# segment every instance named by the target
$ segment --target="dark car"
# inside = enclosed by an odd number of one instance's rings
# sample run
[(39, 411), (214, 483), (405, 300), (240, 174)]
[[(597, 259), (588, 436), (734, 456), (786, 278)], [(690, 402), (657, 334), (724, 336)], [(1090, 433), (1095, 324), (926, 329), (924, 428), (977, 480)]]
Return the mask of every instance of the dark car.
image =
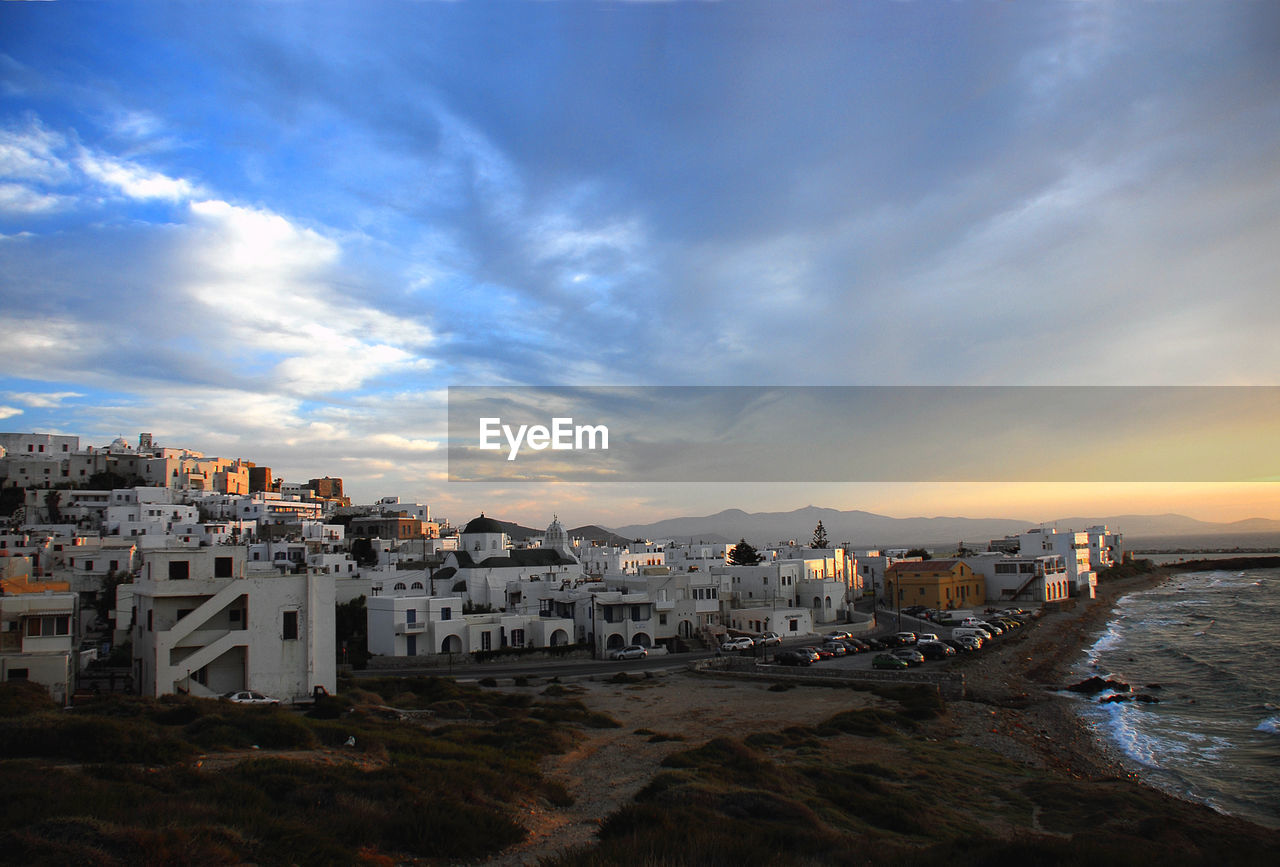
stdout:
[(774, 658), (777, 664), (792, 666), (808, 666), (812, 664), (812, 659), (810, 654), (792, 650), (785, 650), (777, 653)]
[(913, 632), (899, 632), (889, 637), (889, 640), (899, 647), (914, 645), (917, 640), (917, 635)]
[(924, 641), (917, 644), (915, 648), (927, 659), (933, 660), (942, 659), (955, 655), (957, 651), (940, 641)]
[(869, 638), (864, 640), (870, 650), (875, 651), (883, 651), (889, 649), (890, 645), (882, 639), (876, 638)]
[(843, 642), (851, 653), (861, 653), (870, 650), (869, 644), (859, 639), (854, 638), (844, 639)]
[(950, 647), (958, 653), (974, 650), (975, 648), (968, 646), (957, 640), (948, 638), (941, 640), (944, 645)]

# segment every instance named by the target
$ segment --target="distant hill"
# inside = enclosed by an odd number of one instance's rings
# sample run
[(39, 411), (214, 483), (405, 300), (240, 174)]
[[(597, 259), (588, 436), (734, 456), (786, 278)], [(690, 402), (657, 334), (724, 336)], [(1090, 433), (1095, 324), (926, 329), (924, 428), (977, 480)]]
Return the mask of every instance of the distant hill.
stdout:
[(625, 546), (632, 542), (634, 537), (624, 537), (599, 526), (595, 525), (586, 525), (566, 530), (569, 539), (581, 538), (593, 542), (599, 542), (610, 545)]
[(666, 539), (729, 542), (744, 538), (762, 546), (793, 539), (803, 544), (811, 538), (815, 525), (821, 520), (833, 544), (847, 543), (860, 548), (915, 546), (955, 546), (958, 542), (979, 543), (1039, 526), (1055, 526), (1061, 530), (1080, 530), (1101, 523), (1130, 537), (1262, 533), (1280, 532), (1280, 521), (1257, 518), (1227, 523), (1204, 522), (1182, 515), (1126, 515), (1066, 518), (1044, 523), (1023, 519), (1003, 518), (933, 517), (894, 518), (859, 510), (844, 511), (810, 506), (792, 511), (749, 513), (733, 508), (709, 516), (673, 518), (648, 524), (635, 524), (615, 528), (615, 533), (628, 538)]

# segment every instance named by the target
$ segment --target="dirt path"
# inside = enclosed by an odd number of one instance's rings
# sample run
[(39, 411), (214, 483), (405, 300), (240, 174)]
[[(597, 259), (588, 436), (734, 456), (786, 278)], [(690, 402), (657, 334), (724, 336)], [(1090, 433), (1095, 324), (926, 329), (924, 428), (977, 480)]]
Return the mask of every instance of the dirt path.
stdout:
[[(634, 797), (659, 771), (661, 761), (672, 752), (696, 746), (718, 736), (742, 737), (752, 733), (817, 723), (843, 710), (874, 705), (880, 700), (869, 694), (847, 690), (804, 688), (772, 693), (768, 683), (722, 680), (689, 674), (674, 674), (625, 685), (597, 682), (583, 682), (580, 698), (593, 710), (608, 713), (624, 725), (616, 729), (587, 729), (585, 739), (570, 753), (550, 757), (543, 765), (544, 773), (563, 784), (575, 800), (569, 808), (550, 809), (543, 805), (526, 805), (523, 820), (530, 833), (528, 839), (487, 863), (498, 865), (530, 865), (545, 857), (591, 842), (602, 820)], [(684, 740), (650, 740), (656, 735), (680, 735)]]

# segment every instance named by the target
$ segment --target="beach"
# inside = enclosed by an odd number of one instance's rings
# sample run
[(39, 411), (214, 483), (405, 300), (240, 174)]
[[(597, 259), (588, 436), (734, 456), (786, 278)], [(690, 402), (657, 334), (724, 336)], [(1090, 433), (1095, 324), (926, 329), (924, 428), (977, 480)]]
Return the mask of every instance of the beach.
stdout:
[(1077, 715), (1072, 698), (1057, 691), (1075, 681), (1072, 671), (1086, 649), (1105, 631), (1117, 598), (1163, 584), (1174, 573), (1164, 568), (1152, 572), (1099, 584), (1095, 600), (1078, 600), (1072, 609), (1047, 613), (1031, 626), (991, 644), (980, 653), (961, 660), (954, 667), (966, 677), (966, 701), (951, 703), (951, 716), (961, 731), (958, 738), (1020, 761), (1053, 768), (1079, 779), (1113, 777), (1139, 779), (1138, 767), (1100, 737)]
[[(719, 737), (743, 738), (792, 726), (811, 726), (849, 708), (889, 707), (892, 703), (865, 691), (804, 687), (778, 692), (768, 683), (687, 673), (675, 673), (627, 682), (585, 681), (569, 685), (588, 706), (622, 722), (619, 729), (589, 731), (571, 752), (545, 760), (542, 772), (563, 783), (575, 800), (571, 806), (553, 809), (531, 802), (523, 818), (530, 837), (490, 863), (509, 865), (530, 864), (591, 842), (605, 819), (630, 801), (659, 773), (666, 757)], [(1046, 614), (1031, 625), (954, 664), (966, 677), (966, 699), (948, 702), (946, 713), (920, 729), (918, 739), (980, 749), (972, 754), (978, 764), (985, 749), (1014, 763), (1081, 784), (1111, 785), (1115, 780), (1142, 783), (1136, 767), (1092, 731), (1058, 688), (1073, 682), (1071, 670), (1084, 651), (1105, 630), (1115, 599), (1165, 582), (1173, 572), (1164, 569), (1102, 584), (1095, 600), (1078, 602), (1073, 608)], [(901, 746), (838, 737), (829, 744), (833, 758), (848, 750), (891, 764), (902, 759)], [(1017, 837), (1017, 829), (1003, 829)]]

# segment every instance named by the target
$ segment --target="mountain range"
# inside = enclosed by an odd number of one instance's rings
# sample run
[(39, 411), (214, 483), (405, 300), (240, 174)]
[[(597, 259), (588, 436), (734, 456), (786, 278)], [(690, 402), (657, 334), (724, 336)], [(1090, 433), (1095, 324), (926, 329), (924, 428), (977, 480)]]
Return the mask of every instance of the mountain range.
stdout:
[(628, 539), (668, 539), (713, 542), (734, 542), (742, 538), (766, 545), (788, 540), (808, 544), (819, 520), (833, 544), (849, 543), (858, 548), (953, 545), (959, 542), (982, 543), (1039, 526), (1056, 527), (1060, 530), (1081, 530), (1101, 523), (1131, 539), (1138, 537), (1280, 533), (1280, 520), (1253, 518), (1227, 523), (1205, 522), (1179, 514), (1070, 517), (1048, 522), (1006, 518), (931, 517), (894, 518), (860, 510), (845, 511), (809, 506), (792, 511), (748, 513), (734, 508), (707, 516), (674, 518), (647, 524), (634, 524), (613, 528), (613, 532)]

